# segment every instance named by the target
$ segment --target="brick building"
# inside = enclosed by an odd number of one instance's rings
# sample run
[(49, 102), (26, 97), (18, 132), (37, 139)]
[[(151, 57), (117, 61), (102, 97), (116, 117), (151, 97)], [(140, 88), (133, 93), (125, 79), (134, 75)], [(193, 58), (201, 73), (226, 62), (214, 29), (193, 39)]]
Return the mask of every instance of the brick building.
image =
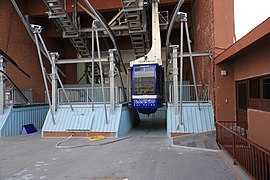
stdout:
[[(234, 37), (233, 10), (233, 0), (227, 1), (211, 0), (207, 1), (197, 0), (190, 0), (185, 2), (181, 10), (188, 13), (188, 21), (191, 35), (193, 51), (208, 51), (212, 50), (219, 54), (225, 48), (229, 47), (233, 42)], [(1, 26), (0, 48), (9, 55), (30, 74), (32, 78), (30, 80), (23, 77), (9, 66), (8, 71), (14, 79), (20, 88), (25, 89), (31, 88), (33, 92), (33, 96), (34, 102), (44, 102), (44, 91), (41, 73), (35, 45), (30, 38), (14, 8), (9, 0), (2, 0), (0, 3), (1, 10), (0, 19)], [(60, 53), (60, 58), (76, 58), (77, 55), (75, 50), (67, 39), (62, 38), (45, 14), (48, 10), (42, 0), (17, 0), (18, 5), (24, 14), (29, 16), (29, 22), (42, 25), (43, 29), (42, 35), (50, 51), (56, 51)], [(214, 68), (213, 62), (208, 58), (196, 58), (197, 79), (201, 84), (209, 84), (211, 88), (210, 98), (214, 100), (213, 96), (214, 82), (213, 74)], [(106, 2), (96, 1), (91, 1), (96, 10), (100, 11), (108, 22), (114, 15), (118, 13), (122, 6), (121, 1), (116, 0)], [(64, 79), (64, 84), (75, 84), (83, 72), (83, 68), (75, 65), (66, 65), (60, 68), (66, 75)], [(128, 35), (117, 36), (119, 47), (123, 52), (124, 59), (128, 67), (128, 62), (134, 59), (134, 54), (130, 40)], [(162, 11), (168, 11), (169, 16), (175, 4), (179, 1), (173, 0), (161, 0), (159, 9)], [(79, 7), (78, 12), (81, 18), (81, 24), (83, 28), (91, 27), (92, 18)], [(172, 43), (179, 44), (179, 27), (176, 22), (171, 38)], [(73, 1), (66, 1), (67, 12), (72, 12), (74, 3)], [(162, 40), (162, 46), (165, 47), (166, 28), (161, 32)], [(191, 74), (187, 64), (184, 79), (190, 79)], [(102, 42), (101, 47), (106, 53), (108, 49)], [(109, 38), (106, 38), (110, 45)]]

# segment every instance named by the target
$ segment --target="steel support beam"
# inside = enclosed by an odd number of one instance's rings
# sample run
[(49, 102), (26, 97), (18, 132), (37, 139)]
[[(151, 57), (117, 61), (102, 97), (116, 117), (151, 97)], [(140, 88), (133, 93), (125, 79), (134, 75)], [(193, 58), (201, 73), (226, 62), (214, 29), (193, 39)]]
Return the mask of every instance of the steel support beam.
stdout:
[[(92, 61), (95, 62), (99, 62), (99, 59), (95, 59), (93, 60), (90, 58), (81, 58), (77, 59), (62, 59), (56, 60), (55, 64), (59, 65), (62, 64), (78, 64), (83, 63), (83, 64), (87, 63), (91, 63)], [(101, 62), (108, 62), (108, 59), (107, 58), (103, 58), (102, 57)]]
[[(0, 115), (3, 115), (4, 114), (5, 104), (5, 93), (6, 85), (4, 79), (4, 74), (2, 73), (0, 73)], [(4, 60), (3, 56), (0, 55), (0, 70), (4, 72), (6, 72), (6, 64)]]
[(178, 45), (172, 45), (174, 46), (170, 46), (170, 48), (173, 48), (173, 52), (172, 56), (173, 62), (173, 84), (174, 90), (173, 88), (174, 100), (174, 111), (175, 115), (178, 115), (179, 110), (178, 105), (178, 70), (177, 55)]
[(115, 110), (115, 99), (114, 94), (115, 96), (115, 90), (114, 85), (115, 87), (114, 76), (115, 75), (114, 68), (114, 52), (116, 52), (116, 50), (114, 49), (110, 49), (109, 52), (110, 68), (109, 74), (110, 80), (110, 110), (111, 114), (114, 114)]

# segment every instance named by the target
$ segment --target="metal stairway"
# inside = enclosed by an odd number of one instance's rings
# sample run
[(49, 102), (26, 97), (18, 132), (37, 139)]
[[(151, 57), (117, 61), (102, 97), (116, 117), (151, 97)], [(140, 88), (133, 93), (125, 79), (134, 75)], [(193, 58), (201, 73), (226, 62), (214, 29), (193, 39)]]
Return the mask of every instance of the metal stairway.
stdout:
[[(85, 39), (83, 39), (76, 26), (72, 21), (65, 9), (62, 3), (58, 0), (43, 0), (45, 4), (49, 10), (48, 15), (48, 17), (51, 21), (57, 28), (58, 32), (62, 33), (62, 37), (64, 38), (68, 38), (79, 55), (83, 58), (90, 57), (91, 55), (88, 45)], [(95, 71), (94, 74), (96, 82), (99, 82), (100, 76), (100, 72), (99, 67), (97, 63), (96, 62), (94, 66)], [(87, 64), (85, 65), (91, 69), (91, 63)]]
[(146, 15), (144, 7), (144, 0), (122, 0), (122, 4), (123, 10), (125, 13), (127, 24), (128, 25), (130, 38), (132, 43), (135, 54), (135, 57), (138, 58), (144, 56), (146, 53), (146, 42), (145, 44), (146, 38), (146, 28), (147, 26)]

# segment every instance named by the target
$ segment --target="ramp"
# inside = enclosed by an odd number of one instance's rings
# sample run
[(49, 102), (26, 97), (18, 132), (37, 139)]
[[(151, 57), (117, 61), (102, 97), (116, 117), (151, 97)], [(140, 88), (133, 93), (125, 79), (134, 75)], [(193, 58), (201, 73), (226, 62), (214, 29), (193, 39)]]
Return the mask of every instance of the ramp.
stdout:
[(115, 110), (114, 114), (110, 114), (110, 104), (107, 105), (108, 123), (106, 121), (104, 105), (96, 104), (92, 112), (92, 105), (73, 105), (74, 111), (71, 110), (70, 106), (64, 105), (59, 106), (55, 116), (55, 124), (53, 124), (52, 117), (50, 112), (48, 112), (42, 131), (42, 137), (66, 137), (71, 135), (78, 136), (88, 137), (89, 136), (98, 135), (111, 136), (116, 137), (125, 135), (132, 127), (136, 120), (136, 114), (132, 114), (132, 110), (127, 107), (120, 104), (115, 106)]
[(168, 104), (167, 115), (167, 130), (168, 136), (174, 136), (193, 133), (198, 133), (207, 132), (215, 130), (214, 121), (214, 115), (212, 105), (212, 103), (202, 103), (200, 104), (201, 110), (199, 111), (196, 103), (183, 103), (183, 120), (184, 126), (181, 126), (178, 130), (179, 120), (179, 114), (177, 115), (175, 114), (173, 104)]

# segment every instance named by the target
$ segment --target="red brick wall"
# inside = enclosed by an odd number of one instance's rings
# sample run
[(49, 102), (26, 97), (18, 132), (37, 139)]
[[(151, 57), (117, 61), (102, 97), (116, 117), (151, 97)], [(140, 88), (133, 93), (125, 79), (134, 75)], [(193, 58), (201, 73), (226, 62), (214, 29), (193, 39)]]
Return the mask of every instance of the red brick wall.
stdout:
[(14, 8), (9, 0), (1, 0), (0, 3), (1, 10), (0, 13), (0, 22), (1, 26), (0, 31), (0, 48), (16, 61), (18, 65), (28, 73), (32, 77), (29, 79), (16, 69), (12, 67), (10, 63), (8, 63), (7, 72), (20, 89), (27, 89), (32, 88), (33, 92), (33, 98), (34, 102), (44, 102), (44, 89), (42, 77), (40, 69), (40, 66), (35, 45), (30, 38), (21, 21)]
[[(214, 3), (213, 0), (204, 1), (202, 0), (195, 0), (192, 8), (193, 18), (193, 23), (192, 30), (194, 38), (193, 41), (193, 51), (198, 52), (203, 52), (208, 51), (214, 48), (215, 41), (214, 26), (213, 20), (214, 16), (214, 6), (213, 8)], [(197, 57), (199, 58), (194, 58), (195, 66), (196, 73), (197, 83), (202, 84), (207, 84), (209, 85), (210, 97), (208, 97), (212, 100), (214, 99), (212, 89), (213, 85), (213, 66), (210, 58), (208, 57)]]
[[(197, 0), (193, 2), (192, 11), (192, 18), (193, 24), (192, 28), (193, 38), (193, 50), (198, 52), (203, 51), (207, 51), (211, 50), (214, 52), (213, 57), (215, 57), (217, 53), (221, 52), (217, 49), (223, 47), (227, 48), (233, 43), (234, 33), (234, 21), (233, 0), (224, 1), (216, 0), (210, 0), (206, 1), (202, 0)], [(211, 58), (207, 57), (200, 58), (195, 58), (195, 65), (197, 81), (199, 83), (205, 84), (209, 84), (210, 98), (215, 106), (215, 93), (217, 90), (215, 84), (218, 80), (215, 80), (215, 67), (214, 62)]]

